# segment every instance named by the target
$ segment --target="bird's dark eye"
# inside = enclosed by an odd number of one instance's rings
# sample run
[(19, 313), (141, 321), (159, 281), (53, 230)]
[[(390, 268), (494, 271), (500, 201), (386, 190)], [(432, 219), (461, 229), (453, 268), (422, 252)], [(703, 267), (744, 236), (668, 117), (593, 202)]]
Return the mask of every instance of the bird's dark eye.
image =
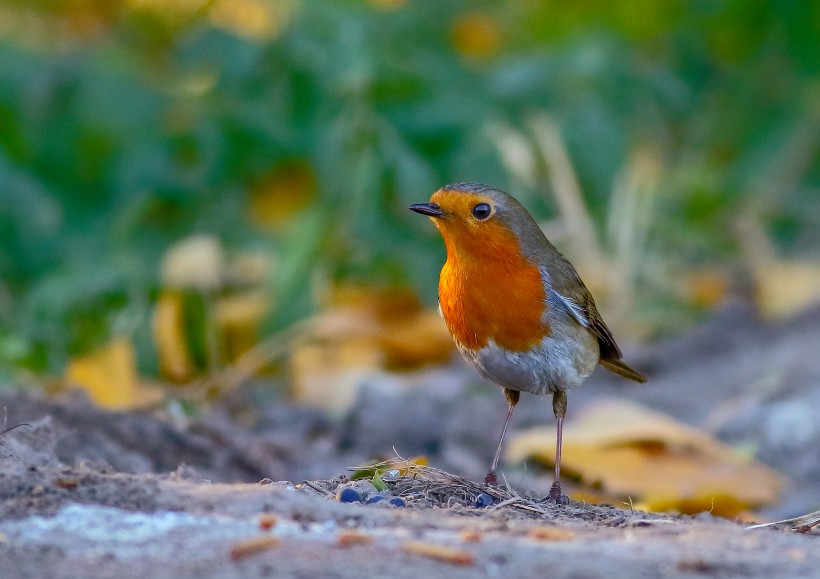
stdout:
[(490, 205), (486, 203), (480, 203), (473, 207), (472, 211), (472, 215), (478, 220), (482, 221), (488, 218), (492, 214), (492, 209)]

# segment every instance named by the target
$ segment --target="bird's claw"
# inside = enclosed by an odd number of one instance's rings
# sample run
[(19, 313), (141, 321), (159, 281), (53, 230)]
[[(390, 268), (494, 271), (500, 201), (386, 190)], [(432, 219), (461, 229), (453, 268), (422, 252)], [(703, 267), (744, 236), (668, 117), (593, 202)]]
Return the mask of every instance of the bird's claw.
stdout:
[(567, 495), (562, 494), (561, 486), (559, 481), (555, 481), (552, 486), (548, 495), (546, 498), (547, 502), (552, 502), (559, 505), (567, 505), (569, 502)]
[(494, 471), (489, 471), (485, 477), (485, 484), (490, 485), (496, 485), (497, 483), (497, 479), (496, 472)]

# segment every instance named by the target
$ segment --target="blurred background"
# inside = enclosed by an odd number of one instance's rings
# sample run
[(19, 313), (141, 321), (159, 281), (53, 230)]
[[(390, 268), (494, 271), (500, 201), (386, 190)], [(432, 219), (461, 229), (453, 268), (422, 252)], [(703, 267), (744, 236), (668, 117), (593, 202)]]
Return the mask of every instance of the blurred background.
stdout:
[(513, 193), (531, 210), (555, 244), (576, 264), (621, 343), (635, 345), (681, 334), (731, 303), (751, 304), (750, 315), (768, 320), (789, 319), (818, 300), (820, 288), (820, 3), (808, 1), (588, 0), (581, 2), (212, 0), (1, 0), (0, 5), (0, 376), (4, 387), (57, 389), (80, 384), (104, 407), (131, 408), (175, 398), (197, 403), (218, 397), (260, 374), (289, 395), (332, 411), (349, 408), (365, 369), (387, 377), (452, 361), (452, 343), (435, 311), (438, 273), (445, 251), (433, 225), (405, 209), (447, 182), (483, 181)]

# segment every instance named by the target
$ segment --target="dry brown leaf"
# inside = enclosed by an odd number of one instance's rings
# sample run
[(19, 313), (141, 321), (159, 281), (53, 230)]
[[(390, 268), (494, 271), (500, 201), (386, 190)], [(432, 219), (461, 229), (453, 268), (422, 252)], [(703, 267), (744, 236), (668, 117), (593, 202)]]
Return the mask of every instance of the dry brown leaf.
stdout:
[(323, 312), (314, 318), (310, 324), (311, 330), (294, 348), (290, 367), (295, 397), (302, 402), (331, 411), (342, 412), (350, 408), (362, 383), (394, 383), (397, 379), (389, 371), (416, 368), (426, 364), (448, 361), (454, 350), (453, 342), (438, 314), (423, 307), (413, 293), (403, 289), (384, 290), (356, 287), (343, 287), (334, 292)]
[[(707, 434), (664, 415), (633, 403), (612, 401), (600, 403), (589, 408), (565, 427), (562, 466), (569, 473), (576, 473), (585, 485), (608, 495), (636, 501), (638, 507), (691, 513), (705, 511), (728, 517), (736, 516), (750, 508), (770, 504), (776, 501), (784, 483), (782, 476), (769, 468), (744, 458), (730, 447), (716, 440)], [(554, 460), (554, 428), (539, 427), (521, 433), (513, 437), (507, 450), (507, 459), (515, 463), (531, 457), (551, 465)]]

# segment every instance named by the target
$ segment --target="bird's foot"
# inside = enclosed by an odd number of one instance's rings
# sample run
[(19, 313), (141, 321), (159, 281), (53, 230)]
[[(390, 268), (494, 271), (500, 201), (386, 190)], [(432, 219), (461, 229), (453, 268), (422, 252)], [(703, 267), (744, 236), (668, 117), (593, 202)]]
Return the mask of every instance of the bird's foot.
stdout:
[(490, 485), (497, 485), (497, 480), (496, 471), (494, 470), (490, 470), (485, 477), (485, 484)]
[(569, 501), (568, 497), (562, 493), (561, 485), (559, 481), (555, 480), (546, 499), (548, 502), (552, 502), (556, 504), (563, 505), (567, 505)]

